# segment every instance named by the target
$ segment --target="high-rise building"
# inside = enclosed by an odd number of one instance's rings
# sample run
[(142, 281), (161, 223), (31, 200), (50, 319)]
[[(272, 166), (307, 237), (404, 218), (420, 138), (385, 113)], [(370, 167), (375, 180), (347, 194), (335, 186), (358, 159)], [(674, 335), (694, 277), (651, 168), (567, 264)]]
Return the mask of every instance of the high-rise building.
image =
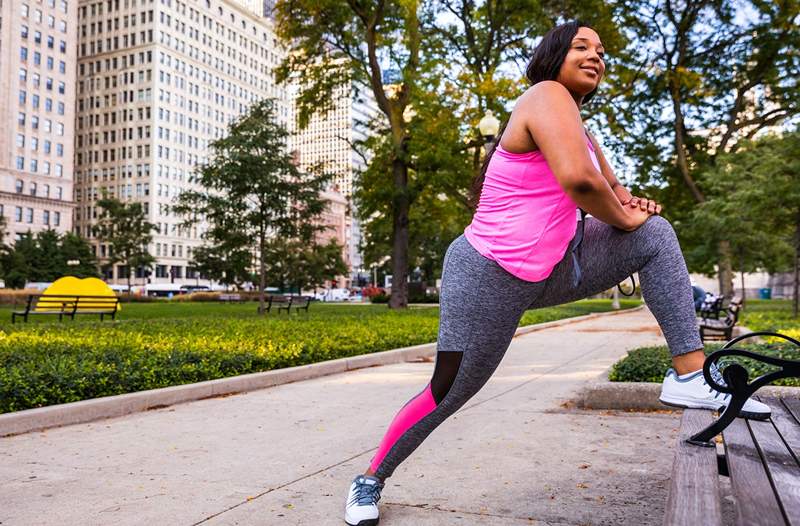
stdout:
[(304, 169), (310, 169), (315, 166), (322, 166), (323, 171), (334, 174), (331, 189), (342, 194), (349, 205), (346, 209), (337, 206), (331, 201), (331, 207), (348, 212), (345, 221), (345, 233), (340, 240), (344, 248), (343, 259), (349, 264), (351, 271), (350, 279), (353, 285), (357, 283), (359, 273), (366, 272), (362, 268), (362, 258), (359, 249), (361, 234), (352, 199), (354, 175), (367, 167), (363, 147), (358, 148), (358, 142), (367, 138), (369, 134), (369, 123), (379, 111), (371, 91), (361, 89), (354, 83), (344, 83), (335, 87), (329, 111), (312, 115), (307, 127), (301, 130), (297, 128), (292, 141), (292, 148), (299, 153), (299, 166)]
[(0, 126), (4, 130), (0, 135), (0, 214), (4, 216), (9, 242), (28, 231), (34, 232), (50, 228), (64, 233), (72, 228), (73, 188), (73, 155), (77, 21), (77, 0), (0, 0)]
[[(291, 112), (285, 89), (274, 82), (273, 68), (284, 58), (269, 20), (256, 16), (240, 5), (224, 0), (81, 0), (79, 4), (78, 89), (76, 129), (76, 230), (91, 240), (101, 261), (109, 256), (108, 247), (92, 237), (92, 227), (100, 212), (95, 202), (104, 195), (142, 203), (150, 221), (157, 225), (149, 251), (156, 259), (154, 273), (148, 277), (142, 268), (135, 272), (140, 281), (188, 283), (201, 282), (198, 274), (190, 265), (193, 250), (201, 244), (202, 226), (182, 230), (181, 219), (170, 210), (175, 198), (183, 191), (198, 188), (193, 179), (194, 168), (206, 159), (211, 141), (225, 134), (228, 124), (248, 109), (253, 102), (267, 98), (277, 99), (277, 119), (286, 126)], [(106, 279), (125, 280), (127, 269), (119, 266), (109, 272)]]

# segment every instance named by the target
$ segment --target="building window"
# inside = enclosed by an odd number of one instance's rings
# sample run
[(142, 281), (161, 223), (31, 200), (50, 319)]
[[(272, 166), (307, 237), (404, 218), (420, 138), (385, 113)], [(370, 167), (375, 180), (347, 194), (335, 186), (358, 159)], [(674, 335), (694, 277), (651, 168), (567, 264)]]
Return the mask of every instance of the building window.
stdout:
[(33, 222), (34, 212), (33, 208), (26, 208), (25, 213), (25, 221), (30, 224), (34, 223)]
[(63, 188), (59, 186), (59, 187), (56, 188), (56, 199), (57, 199), (61, 200), (63, 197)]
[(48, 210), (44, 210), (43, 213), (43, 221), (44, 225), (50, 225), (50, 213)]
[(62, 53), (66, 53), (66, 42), (62, 40), (61, 42), (60, 40), (60, 52)]
[(42, 35), (40, 31), (35, 31), (34, 34), (34, 42), (37, 44), (41, 44), (42, 39)]
[(54, 49), (54, 37), (52, 36), (48, 36), (47, 39), (47, 47), (50, 49)]
[(21, 28), (21, 35), (22, 39), (27, 39), (28, 37), (28, 32), (29, 30), (27, 25), (22, 25)]
[(24, 106), (26, 102), (27, 94), (24, 90), (21, 90), (19, 93), (19, 104)]
[(17, 206), (16, 208), (15, 206), (15, 221), (17, 222), (21, 222), (22, 220), (22, 207)]
[[(62, 177), (63, 175), (63, 166), (60, 164), (56, 164), (55, 167), (55, 176), (58, 177)], [(60, 197), (60, 188), (59, 190), (59, 199)]]
[(48, 184), (44, 184), (43, 187), (43, 195), (45, 198), (49, 198), (50, 196), (50, 185)]
[(28, 55), (28, 49), (25, 47), (21, 47), (20, 50), (20, 58), (23, 62), (27, 61)]
[(30, 142), (31, 144), (31, 151), (38, 151), (38, 138), (34, 137), (32, 137)]
[(30, 170), (33, 174), (38, 172), (38, 160), (36, 159), (31, 159), (30, 162)]
[(21, 179), (17, 179), (15, 182), (15, 187), (16, 193), (23, 193), (24, 187), (24, 183)]
[(16, 141), (16, 146), (19, 148), (24, 148), (25, 142), (25, 136), (22, 134), (17, 134)]
[(51, 151), (51, 141), (47, 140), (45, 140), (44, 143), (44, 153), (49, 154)]
[(27, 79), (27, 70), (24, 68), (20, 68), (19, 71), (19, 79), (21, 83), (25, 83)]
[(32, 128), (35, 130), (39, 128), (39, 117), (34, 115), (31, 120), (32, 124)]
[(37, 194), (37, 183), (33, 182), (31, 182), (29, 186), (29, 193), (30, 195), (35, 197)]
[(58, 226), (60, 225), (60, 221), (61, 213), (57, 211), (55, 211), (53, 215), (53, 224), (54, 226)]
[(58, 90), (59, 94), (65, 94), (65, 83), (63, 82), (59, 82), (58, 85)]
[(24, 170), (24, 164), (25, 160), (23, 156), (17, 156), (16, 159), (16, 169), (19, 170)]
[(25, 126), (26, 122), (26, 114), (23, 112), (19, 112), (18, 117), (18, 124), (21, 126)]
[(39, 103), (40, 99), (39, 95), (32, 95), (32, 108), (34, 109), (38, 109), (39, 107)]

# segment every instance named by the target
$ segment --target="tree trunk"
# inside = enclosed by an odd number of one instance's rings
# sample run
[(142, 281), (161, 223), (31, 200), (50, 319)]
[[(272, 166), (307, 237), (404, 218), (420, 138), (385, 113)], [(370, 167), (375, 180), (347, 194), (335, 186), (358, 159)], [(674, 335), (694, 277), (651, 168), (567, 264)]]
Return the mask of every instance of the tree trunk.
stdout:
[[(676, 162), (682, 177), (695, 201), (700, 204), (706, 200), (689, 171), (686, 150), (686, 136), (684, 118), (682, 111), (680, 89), (677, 79), (673, 79), (670, 83), (670, 90), (675, 116), (675, 120), (673, 124), (675, 136)], [(730, 244), (726, 239), (718, 243), (719, 256), (718, 269), (719, 267), (718, 277), (720, 288), (720, 295), (730, 299), (733, 295), (733, 276), (731, 260)]]
[(395, 193), (393, 201), (393, 236), (392, 259), (393, 275), (389, 307), (393, 309), (407, 308), (408, 290), (407, 286), (408, 266), (409, 220), (408, 175), (408, 168), (403, 160), (399, 158), (395, 158), (392, 163)]
[(723, 240), (718, 243), (720, 259), (718, 266), (718, 276), (720, 287), (720, 295), (726, 298), (733, 298), (734, 290), (733, 280), (734, 278), (731, 262), (732, 258), (729, 241)]
[(621, 308), (620, 304), (619, 293), (618, 287), (615, 286), (612, 290), (612, 309), (617, 310)]
[(259, 249), (260, 250), (259, 257), (259, 303), (258, 312), (263, 315), (265, 311), (265, 288), (266, 284), (265, 267), (265, 236), (264, 232), (260, 232)]

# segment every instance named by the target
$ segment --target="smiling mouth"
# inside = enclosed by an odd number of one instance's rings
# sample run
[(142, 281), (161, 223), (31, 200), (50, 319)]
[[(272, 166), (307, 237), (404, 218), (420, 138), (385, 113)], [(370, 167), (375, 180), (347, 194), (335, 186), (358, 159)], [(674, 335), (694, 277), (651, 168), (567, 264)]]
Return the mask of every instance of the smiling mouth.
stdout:
[(599, 75), (599, 71), (597, 69), (593, 68), (581, 67), (582, 70), (593, 73), (596, 77), (597, 76)]

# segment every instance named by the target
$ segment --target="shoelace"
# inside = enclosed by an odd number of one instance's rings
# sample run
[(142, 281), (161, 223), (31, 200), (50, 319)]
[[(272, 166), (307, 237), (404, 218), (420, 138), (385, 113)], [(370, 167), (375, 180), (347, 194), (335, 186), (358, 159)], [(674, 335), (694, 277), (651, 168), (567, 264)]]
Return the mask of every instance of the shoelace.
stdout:
[[(716, 363), (712, 363), (710, 367), (710, 372), (712, 377), (716, 383), (723, 386), (727, 386), (719, 369)], [(716, 399), (721, 393), (720, 391), (716, 391), (709, 385), (709, 393), (715, 392), (714, 398)], [(722, 400), (725, 401), (730, 397), (730, 393), (725, 393)], [(708, 386), (708, 384), (705, 380), (705, 378), (703, 375), (703, 383)]]
[(380, 498), (380, 492), (382, 488), (382, 485), (377, 483), (373, 484), (369, 484), (364, 482), (355, 481), (356, 486), (353, 498), (350, 503), (355, 502), (360, 506), (363, 505), (373, 505), (377, 503)]

